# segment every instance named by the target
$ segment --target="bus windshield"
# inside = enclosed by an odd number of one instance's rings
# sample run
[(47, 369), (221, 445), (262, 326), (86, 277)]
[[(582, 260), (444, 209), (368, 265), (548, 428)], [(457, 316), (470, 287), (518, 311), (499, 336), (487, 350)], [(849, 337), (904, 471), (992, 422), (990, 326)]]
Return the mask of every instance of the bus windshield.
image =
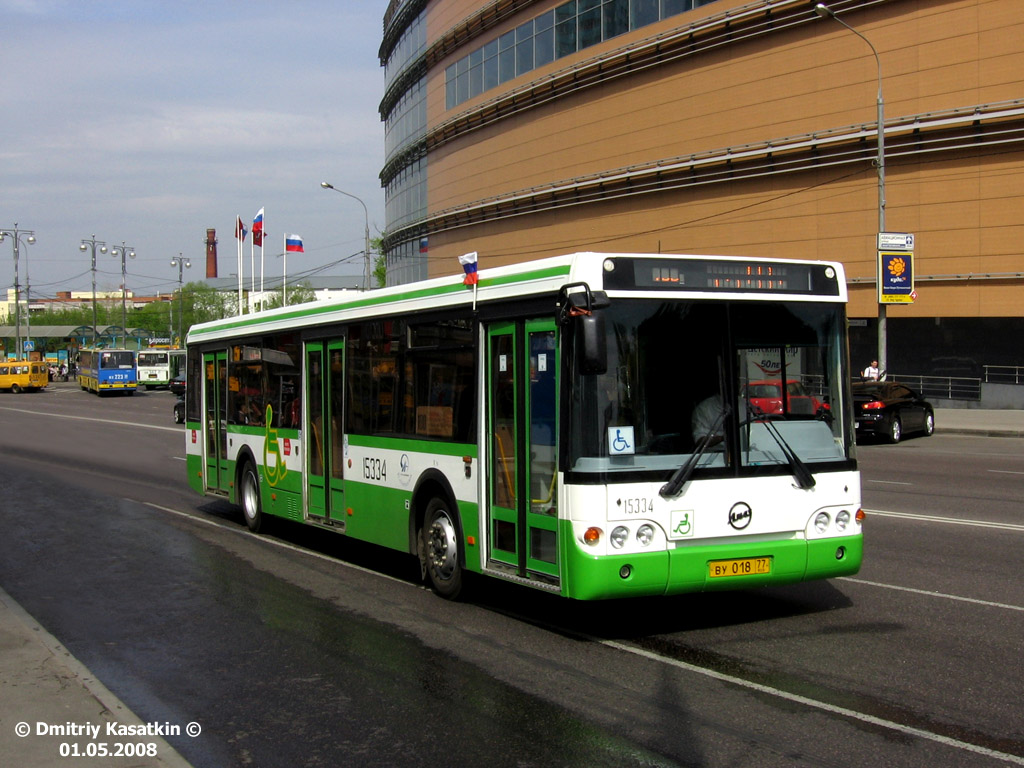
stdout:
[(130, 369), (134, 368), (134, 352), (123, 350), (121, 351), (103, 351), (101, 354), (101, 362), (100, 367), (103, 369)]
[(166, 351), (139, 351), (137, 362), (139, 367), (164, 365), (168, 364), (169, 353)]
[(853, 455), (853, 436), (842, 394), (846, 366), (845, 309), (836, 303), (798, 302), (656, 301), (618, 298), (606, 310), (608, 369), (602, 374), (580, 376), (570, 398), (569, 467), (576, 472), (619, 472), (633, 470), (674, 470), (695, 453), (701, 453), (697, 468), (731, 467), (745, 474), (784, 470), (796, 461), (813, 465), (834, 462), (845, 468)]

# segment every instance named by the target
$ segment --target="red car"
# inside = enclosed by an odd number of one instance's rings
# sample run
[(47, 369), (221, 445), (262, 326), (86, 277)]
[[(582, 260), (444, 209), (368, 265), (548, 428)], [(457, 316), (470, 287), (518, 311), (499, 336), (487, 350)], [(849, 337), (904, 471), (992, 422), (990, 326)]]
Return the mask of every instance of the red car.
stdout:
[(766, 415), (785, 415), (821, 416), (829, 412), (829, 405), (808, 392), (799, 381), (790, 379), (785, 382), (786, 410), (784, 411), (782, 380), (764, 380), (748, 382), (745, 394), (750, 409), (756, 413)]

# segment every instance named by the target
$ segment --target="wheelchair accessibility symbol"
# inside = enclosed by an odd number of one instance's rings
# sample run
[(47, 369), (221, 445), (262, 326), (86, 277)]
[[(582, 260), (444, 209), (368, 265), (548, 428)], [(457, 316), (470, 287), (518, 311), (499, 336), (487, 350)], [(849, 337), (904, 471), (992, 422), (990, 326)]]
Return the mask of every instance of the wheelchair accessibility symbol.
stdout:
[(634, 434), (634, 430), (632, 426), (608, 427), (608, 450), (610, 456), (635, 454)]
[(671, 512), (671, 518), (669, 538), (674, 539), (690, 537), (693, 535), (693, 510), (675, 510)]

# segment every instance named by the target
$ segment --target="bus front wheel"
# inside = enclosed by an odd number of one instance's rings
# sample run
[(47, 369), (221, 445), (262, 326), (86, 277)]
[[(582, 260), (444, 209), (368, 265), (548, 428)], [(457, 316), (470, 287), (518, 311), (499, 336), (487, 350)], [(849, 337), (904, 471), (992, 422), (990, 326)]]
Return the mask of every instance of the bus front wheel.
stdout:
[(455, 519), (446, 502), (435, 496), (427, 506), (421, 536), (427, 575), (435, 592), (446, 599), (457, 599), (462, 589), (463, 575), (460, 560), (459, 541)]
[(258, 473), (252, 461), (247, 461), (242, 469), (239, 486), (240, 500), (244, 518), (248, 529), (255, 533), (259, 532), (263, 521), (261, 506)]

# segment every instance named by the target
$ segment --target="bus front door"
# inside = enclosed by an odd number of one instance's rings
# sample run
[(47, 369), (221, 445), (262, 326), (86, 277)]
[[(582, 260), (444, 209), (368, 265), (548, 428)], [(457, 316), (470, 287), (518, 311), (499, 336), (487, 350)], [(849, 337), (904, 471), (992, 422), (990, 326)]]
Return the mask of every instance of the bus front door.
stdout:
[(513, 568), (518, 576), (558, 584), (557, 510), (557, 421), (558, 361), (555, 325), (551, 320), (531, 320), (491, 325), (488, 331), (488, 498), (487, 513), (489, 562), (499, 567)]
[(344, 402), (344, 340), (332, 340), (325, 342), (307, 342), (305, 363), (306, 403), (303, 433), (305, 438), (306, 518), (312, 520), (345, 524), (344, 484), (343, 406)]
[(205, 457), (206, 465), (205, 480), (207, 489), (213, 491), (230, 491), (232, 480), (228, 466), (227, 455), (227, 351), (204, 353), (204, 378), (203, 405), (206, 422), (206, 434)]

